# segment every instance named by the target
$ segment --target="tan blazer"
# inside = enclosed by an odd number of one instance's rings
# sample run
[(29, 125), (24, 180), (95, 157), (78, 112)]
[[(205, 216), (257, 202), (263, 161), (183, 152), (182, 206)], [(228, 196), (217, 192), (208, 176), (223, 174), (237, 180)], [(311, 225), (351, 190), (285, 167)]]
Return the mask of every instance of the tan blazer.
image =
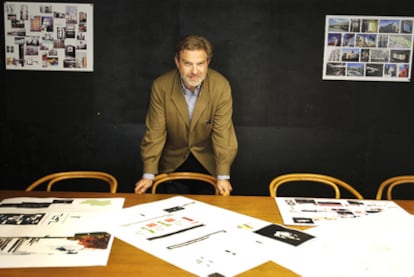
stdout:
[(230, 169), (237, 152), (238, 144), (232, 120), (232, 102), (231, 89), (228, 81), (219, 73), (209, 68), (206, 77), (202, 84), (201, 90), (194, 109), (192, 118), (190, 121), (187, 105), (180, 84), (180, 76), (178, 70), (171, 71), (157, 78), (153, 83), (149, 108), (146, 119), (146, 132), (141, 143), (141, 155), (144, 167), (144, 173), (172, 172), (184, 162), (191, 152), (204, 167), (213, 175), (230, 175)]

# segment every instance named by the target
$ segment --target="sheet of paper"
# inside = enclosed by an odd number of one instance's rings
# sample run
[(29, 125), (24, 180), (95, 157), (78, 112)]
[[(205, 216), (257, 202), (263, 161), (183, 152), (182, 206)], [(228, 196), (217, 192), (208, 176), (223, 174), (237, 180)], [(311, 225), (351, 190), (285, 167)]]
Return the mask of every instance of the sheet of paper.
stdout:
[(92, 232), (98, 229), (107, 230), (106, 225), (111, 223), (102, 218), (110, 213), (118, 211), (123, 208), (124, 198), (9, 198), (0, 202), (0, 236), (8, 236), (12, 234), (15, 236), (27, 236), (27, 234), (38, 237), (45, 236), (60, 236), (65, 235), (70, 236), (77, 232)]
[(276, 197), (275, 200), (281, 214), (284, 224), (291, 225), (316, 226), (328, 222), (339, 220), (353, 220), (353, 219), (369, 215), (395, 210), (402, 214), (409, 214), (393, 201), (387, 201), (348, 199), (307, 198), (301, 197)]
[(106, 265), (114, 238), (107, 230), (111, 228), (105, 217), (122, 209), (125, 198), (9, 198), (0, 202), (0, 268), (25, 267), (87, 266), (98, 265)]
[[(270, 260), (267, 245), (272, 243), (274, 252), (285, 247), (294, 248), (297, 243), (296, 235), (300, 233), (295, 233), (281, 226), (197, 201), (181, 196), (177, 196), (168, 199), (124, 209), (118, 217), (118, 226), (114, 232), (117, 237), (143, 250), (183, 269), (199, 276), (233, 276)], [(298, 238), (304, 241), (311, 238), (303, 237)], [(277, 239), (275, 239), (274, 233), (277, 233)]]
[(367, 217), (361, 217), (351, 221), (334, 221), (307, 230), (308, 233), (314, 235), (315, 239), (309, 241), (299, 246), (294, 259), (276, 256), (272, 259), (302, 276), (311, 277), (326, 277), (330, 276), (341, 277), (355, 276), (374, 277), (401, 277), (414, 276), (414, 268), (413, 264), (414, 258), (414, 238), (413, 234), (414, 226), (414, 216), (403, 214), (398, 211), (391, 211), (384, 213), (380, 213)]

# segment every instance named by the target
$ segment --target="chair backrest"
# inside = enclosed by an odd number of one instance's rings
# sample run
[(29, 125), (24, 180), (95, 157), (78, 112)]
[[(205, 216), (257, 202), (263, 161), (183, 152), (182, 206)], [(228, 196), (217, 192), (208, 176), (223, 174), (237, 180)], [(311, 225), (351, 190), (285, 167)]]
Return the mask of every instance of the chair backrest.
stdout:
[(53, 185), (58, 182), (69, 179), (96, 179), (104, 181), (109, 184), (109, 191), (112, 193), (116, 193), (118, 184), (118, 182), (116, 178), (110, 174), (104, 172), (96, 171), (70, 171), (66, 172), (60, 172), (47, 175), (39, 179), (26, 188), (26, 191), (32, 191), (37, 187), (47, 182), (46, 191), (50, 192)]
[(195, 180), (202, 181), (213, 186), (216, 195), (219, 195), (219, 192), (217, 188), (217, 179), (213, 176), (206, 174), (202, 173), (190, 172), (174, 172), (170, 173), (163, 173), (155, 176), (155, 178), (152, 187), (152, 194), (156, 194), (158, 192), (156, 192), (158, 185), (167, 181), (178, 180)]
[(387, 179), (382, 182), (378, 188), (376, 196), (376, 200), (381, 200), (384, 192), (386, 189), (386, 198), (387, 200), (391, 200), (393, 199), (392, 194), (394, 187), (404, 184), (409, 184), (414, 185), (414, 175), (403, 175), (399, 176), (395, 176)]
[(341, 198), (341, 193), (340, 189), (341, 187), (350, 192), (354, 196), (358, 199), (363, 199), (363, 196), (355, 189), (350, 185), (345, 182), (334, 177), (329, 176), (320, 174), (308, 173), (292, 173), (288, 174), (282, 175), (275, 178), (270, 182), (269, 187), (270, 197), (277, 197), (277, 191), (280, 186), (289, 182), (307, 181), (316, 183), (320, 183), (325, 184), (329, 186), (334, 190), (335, 194), (335, 198)]

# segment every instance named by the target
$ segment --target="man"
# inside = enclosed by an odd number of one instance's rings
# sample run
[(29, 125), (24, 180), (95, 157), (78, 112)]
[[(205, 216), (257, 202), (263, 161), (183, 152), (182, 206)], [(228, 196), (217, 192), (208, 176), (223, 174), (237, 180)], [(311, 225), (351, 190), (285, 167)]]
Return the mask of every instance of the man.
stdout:
[[(143, 162), (143, 177), (135, 184), (135, 193), (144, 193), (152, 184), (155, 174), (167, 172), (184, 171), (205, 172), (217, 177), (217, 187), (221, 195), (228, 195), (232, 190), (230, 179), (230, 169), (237, 152), (238, 144), (232, 120), (232, 100), (230, 84), (221, 74), (208, 68), (212, 55), (212, 46), (206, 38), (199, 36), (187, 36), (176, 46), (175, 63), (178, 69), (169, 72), (157, 78), (153, 83), (149, 108), (146, 119), (146, 132), (141, 143), (141, 155)], [(179, 191), (175, 193), (183, 193)]]

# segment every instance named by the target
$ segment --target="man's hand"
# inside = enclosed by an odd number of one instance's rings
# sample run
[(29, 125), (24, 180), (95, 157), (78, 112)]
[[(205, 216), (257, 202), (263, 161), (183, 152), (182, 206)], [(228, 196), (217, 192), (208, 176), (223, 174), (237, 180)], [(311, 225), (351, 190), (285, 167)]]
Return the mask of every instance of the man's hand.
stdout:
[(135, 190), (134, 188), (135, 193), (140, 194), (141, 194), (145, 193), (147, 189), (151, 187), (153, 183), (153, 180), (145, 178), (141, 178), (135, 185)]
[(225, 179), (219, 180), (221, 179), (217, 180), (217, 187), (219, 191), (220, 194), (224, 196), (228, 196), (232, 190), (232, 187), (230, 181)]

